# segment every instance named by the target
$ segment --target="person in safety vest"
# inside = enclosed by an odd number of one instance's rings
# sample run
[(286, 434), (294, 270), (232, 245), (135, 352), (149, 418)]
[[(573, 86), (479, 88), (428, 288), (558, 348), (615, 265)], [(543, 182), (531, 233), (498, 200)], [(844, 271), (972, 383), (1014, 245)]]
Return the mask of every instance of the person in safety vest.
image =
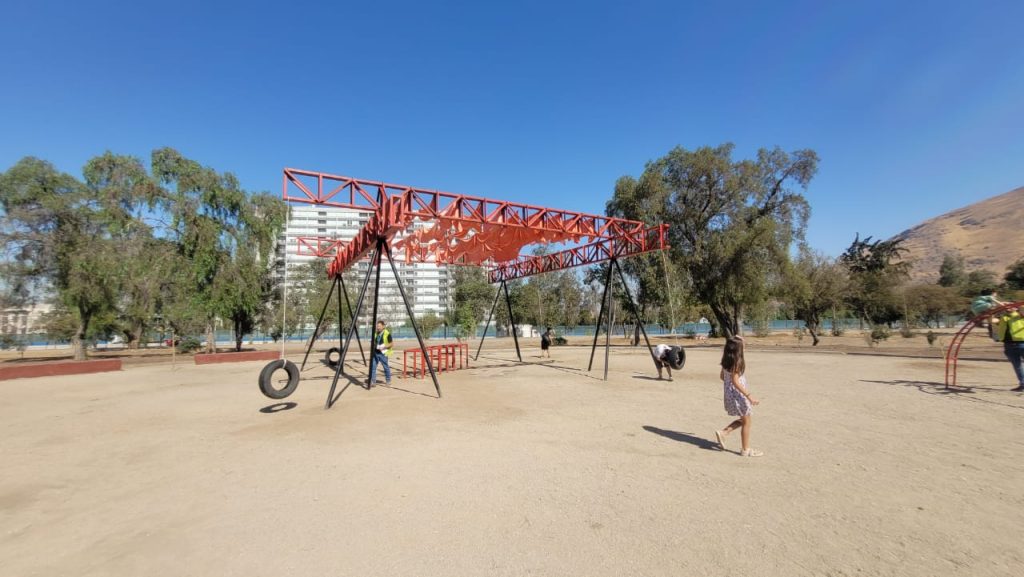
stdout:
[(367, 386), (372, 387), (376, 382), (376, 370), (378, 363), (383, 366), (386, 384), (390, 384), (391, 380), (391, 374), (389, 364), (389, 358), (392, 354), (393, 342), (392, 337), (384, 321), (378, 321), (373, 338), (374, 347), (370, 362), (369, 375)]
[(1019, 307), (1015, 310), (1009, 310), (1002, 313), (995, 328), (997, 340), (1003, 343), (1005, 355), (1013, 367), (1019, 385), (1012, 391), (1024, 392), (1024, 342), (1024, 318), (1022, 314), (1024, 307)]

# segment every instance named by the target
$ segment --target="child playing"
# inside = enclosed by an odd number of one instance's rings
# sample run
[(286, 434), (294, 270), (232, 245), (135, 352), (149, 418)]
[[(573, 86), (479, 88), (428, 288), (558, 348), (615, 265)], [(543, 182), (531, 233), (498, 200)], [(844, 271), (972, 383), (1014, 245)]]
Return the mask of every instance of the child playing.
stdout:
[(668, 374), (668, 380), (672, 381), (672, 369), (681, 370), (685, 362), (685, 352), (680, 346), (671, 346), (663, 344), (658, 344), (654, 349), (654, 360), (658, 373), (658, 379), (662, 380), (662, 368), (666, 369)]
[[(994, 289), (988, 288), (983, 290), (981, 295), (973, 300), (970, 306), (972, 314), (976, 317), (1005, 304), (997, 299), (997, 294)], [(998, 341), (996, 337), (997, 326), (1001, 319), (995, 317), (991, 317), (981, 324), (987, 327), (991, 338)]]
[(724, 429), (714, 433), (720, 448), (725, 451), (724, 438), (736, 428), (741, 428), (742, 457), (757, 457), (762, 456), (763, 452), (749, 448), (749, 442), (752, 414), (752, 407), (758, 405), (759, 401), (749, 394), (745, 377), (744, 340), (737, 336), (727, 340), (723, 352), (720, 377), (723, 381), (724, 389), (724, 404), (727, 414), (739, 417)]

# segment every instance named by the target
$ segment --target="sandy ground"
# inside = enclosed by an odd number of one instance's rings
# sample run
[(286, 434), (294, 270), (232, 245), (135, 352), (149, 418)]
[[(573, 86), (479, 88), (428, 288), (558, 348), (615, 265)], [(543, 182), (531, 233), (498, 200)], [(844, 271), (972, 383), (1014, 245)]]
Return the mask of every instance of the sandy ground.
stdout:
[(1024, 570), (1024, 396), (1008, 390), (1015, 384), (1007, 362), (964, 361), (959, 376), (969, 389), (950, 393), (942, 388), (943, 362), (936, 359), (754, 349), (748, 353), (750, 387), (762, 402), (756, 413), (752, 444), (768, 453), (758, 460), (738, 456), (738, 434), (723, 453), (713, 445), (713, 430), (726, 425), (715, 347), (690, 349), (688, 363), (672, 382), (658, 381), (645, 351), (613, 347), (609, 380), (602, 381), (602, 354), (587, 374), (585, 347), (557, 347), (552, 362), (539, 360), (535, 347), (520, 365), (506, 343), (491, 341), (475, 368), (441, 375), (443, 399), (436, 400), (430, 380), (395, 380), (392, 387), (349, 388), (330, 411), (323, 410), (329, 372), (321, 366), (309, 371), (296, 393), (277, 408), (256, 389), (261, 362), (206, 366), (142, 364), (118, 373), (0, 382), (9, 403), (0, 422), (0, 576), (15, 576), (506, 575), (594, 576), (837, 575), (1020, 575)]

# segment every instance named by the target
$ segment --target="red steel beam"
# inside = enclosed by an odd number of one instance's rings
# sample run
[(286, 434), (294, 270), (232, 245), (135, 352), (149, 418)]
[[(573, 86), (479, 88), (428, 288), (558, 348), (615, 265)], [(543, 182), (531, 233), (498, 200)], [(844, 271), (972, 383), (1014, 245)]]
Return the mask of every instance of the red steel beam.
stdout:
[(339, 239), (333, 239), (317, 237), (298, 237), (296, 253), (301, 256), (312, 256), (320, 258), (329, 257), (335, 257), (347, 242)]
[(527, 277), (548, 272), (589, 265), (609, 260), (654, 251), (667, 249), (666, 234), (668, 225), (659, 225), (648, 229), (637, 235), (626, 235), (589, 244), (542, 256), (524, 256), (510, 262), (499, 264), (488, 272), (489, 282), (493, 283)]

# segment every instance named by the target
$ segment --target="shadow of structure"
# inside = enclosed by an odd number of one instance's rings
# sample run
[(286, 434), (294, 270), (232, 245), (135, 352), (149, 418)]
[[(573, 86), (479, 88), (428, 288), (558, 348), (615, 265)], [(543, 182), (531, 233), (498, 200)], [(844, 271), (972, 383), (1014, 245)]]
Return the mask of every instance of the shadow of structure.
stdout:
[(676, 431), (660, 429), (661, 428), (646, 425), (642, 428), (647, 431), (675, 441), (687, 443), (698, 447), (702, 449), (711, 450), (721, 450), (717, 443), (706, 439), (694, 436), (690, 434)]
[(1005, 388), (959, 385), (948, 387), (944, 383), (927, 381), (899, 380), (869, 380), (863, 379), (858, 382), (896, 386), (912, 387), (925, 394), (955, 398), (982, 403), (1003, 406), (1020, 410), (1024, 410), (1024, 405), (1000, 402), (995, 400), (976, 396), (976, 392), (1008, 393), (1017, 395)]

